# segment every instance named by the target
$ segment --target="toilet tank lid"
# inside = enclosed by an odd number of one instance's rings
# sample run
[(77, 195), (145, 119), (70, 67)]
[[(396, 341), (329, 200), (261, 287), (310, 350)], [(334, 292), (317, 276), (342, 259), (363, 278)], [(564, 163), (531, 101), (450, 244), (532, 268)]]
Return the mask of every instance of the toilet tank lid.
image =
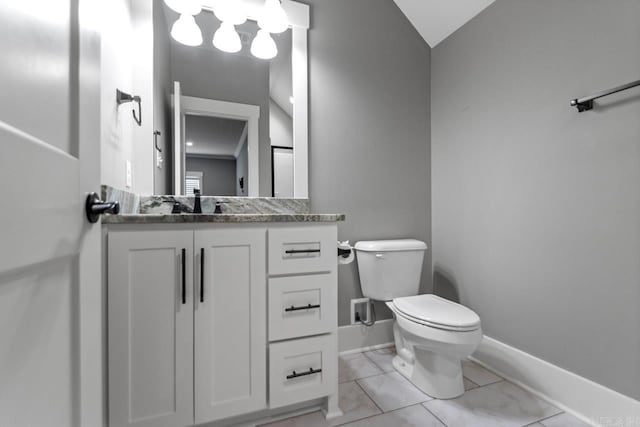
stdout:
[(415, 239), (398, 239), (394, 240), (361, 241), (357, 242), (354, 247), (357, 251), (374, 252), (399, 251), (410, 251), (421, 250), (423, 251), (427, 249), (426, 243)]

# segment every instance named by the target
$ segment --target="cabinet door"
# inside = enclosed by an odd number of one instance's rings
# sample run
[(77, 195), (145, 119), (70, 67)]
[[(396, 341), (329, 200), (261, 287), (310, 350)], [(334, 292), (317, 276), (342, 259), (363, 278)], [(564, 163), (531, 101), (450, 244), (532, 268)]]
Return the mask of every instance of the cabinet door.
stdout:
[(108, 349), (109, 379), (109, 418), (111, 427), (131, 426), (142, 427), (171, 427), (193, 425), (193, 304), (193, 231), (113, 231), (108, 234)]
[(194, 354), (195, 366), (195, 422), (202, 423), (266, 408), (266, 229), (246, 228), (195, 231), (195, 248), (198, 261), (196, 272)]

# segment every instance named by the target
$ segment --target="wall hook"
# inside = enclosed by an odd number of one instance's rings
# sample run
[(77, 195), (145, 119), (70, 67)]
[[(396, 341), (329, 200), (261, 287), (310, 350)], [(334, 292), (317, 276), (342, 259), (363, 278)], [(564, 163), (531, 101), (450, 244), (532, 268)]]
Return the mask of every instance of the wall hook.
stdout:
[(135, 110), (132, 111), (134, 119), (139, 126), (141, 126), (142, 122), (141, 100), (140, 96), (133, 96), (130, 94), (121, 91), (117, 88), (116, 95), (116, 100), (118, 106), (124, 103), (132, 102), (136, 102), (138, 105), (138, 112), (137, 116)]
[(158, 152), (162, 153), (162, 149), (158, 146), (158, 136), (161, 136), (161, 132), (157, 130), (156, 129), (153, 133), (154, 137), (154, 144), (155, 148)]

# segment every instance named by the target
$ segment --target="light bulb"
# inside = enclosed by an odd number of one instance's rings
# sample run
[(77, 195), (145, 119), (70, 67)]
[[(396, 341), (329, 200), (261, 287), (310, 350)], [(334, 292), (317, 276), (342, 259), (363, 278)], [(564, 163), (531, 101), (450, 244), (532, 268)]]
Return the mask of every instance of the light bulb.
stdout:
[(189, 46), (198, 46), (203, 43), (203, 39), (201, 31), (195, 21), (194, 17), (190, 15), (182, 14), (178, 20), (173, 25), (171, 31), (171, 36), (180, 43)]
[(165, 4), (170, 8), (176, 12), (182, 14), (190, 15), (194, 16), (200, 13), (202, 9), (200, 2), (197, 0), (164, 0)]
[(251, 52), (255, 57), (266, 60), (274, 58), (278, 52), (277, 47), (275, 42), (271, 37), (269, 32), (263, 29), (259, 29), (257, 34), (252, 43), (251, 48)]
[(214, 10), (214, 14), (220, 21), (229, 23), (233, 25), (240, 25), (246, 22), (247, 18), (247, 12), (245, 6), (244, 1), (240, 0), (219, 0), (215, 3)]
[(287, 15), (279, 1), (281, 0), (265, 0), (265, 3), (260, 13), (258, 23), (259, 27), (271, 33), (276, 34), (281, 33), (287, 30), (289, 23)]
[(213, 39), (213, 43), (215, 47), (222, 51), (230, 53), (235, 53), (240, 51), (242, 47), (241, 40), (239, 35), (232, 24), (228, 22), (222, 22), (221, 26), (215, 33)]

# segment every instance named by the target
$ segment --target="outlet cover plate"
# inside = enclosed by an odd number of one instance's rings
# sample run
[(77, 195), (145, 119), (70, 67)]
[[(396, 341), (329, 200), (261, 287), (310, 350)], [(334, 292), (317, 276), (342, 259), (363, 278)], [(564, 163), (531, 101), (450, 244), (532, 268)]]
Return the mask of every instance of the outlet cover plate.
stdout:
[[(360, 321), (356, 321), (355, 316), (356, 312), (360, 312), (360, 320), (364, 322), (368, 322), (371, 317), (371, 307), (369, 298), (361, 298), (357, 299), (352, 299), (351, 302), (350, 319), (351, 325), (357, 325), (362, 323)], [(364, 311), (364, 316), (362, 315)]]

